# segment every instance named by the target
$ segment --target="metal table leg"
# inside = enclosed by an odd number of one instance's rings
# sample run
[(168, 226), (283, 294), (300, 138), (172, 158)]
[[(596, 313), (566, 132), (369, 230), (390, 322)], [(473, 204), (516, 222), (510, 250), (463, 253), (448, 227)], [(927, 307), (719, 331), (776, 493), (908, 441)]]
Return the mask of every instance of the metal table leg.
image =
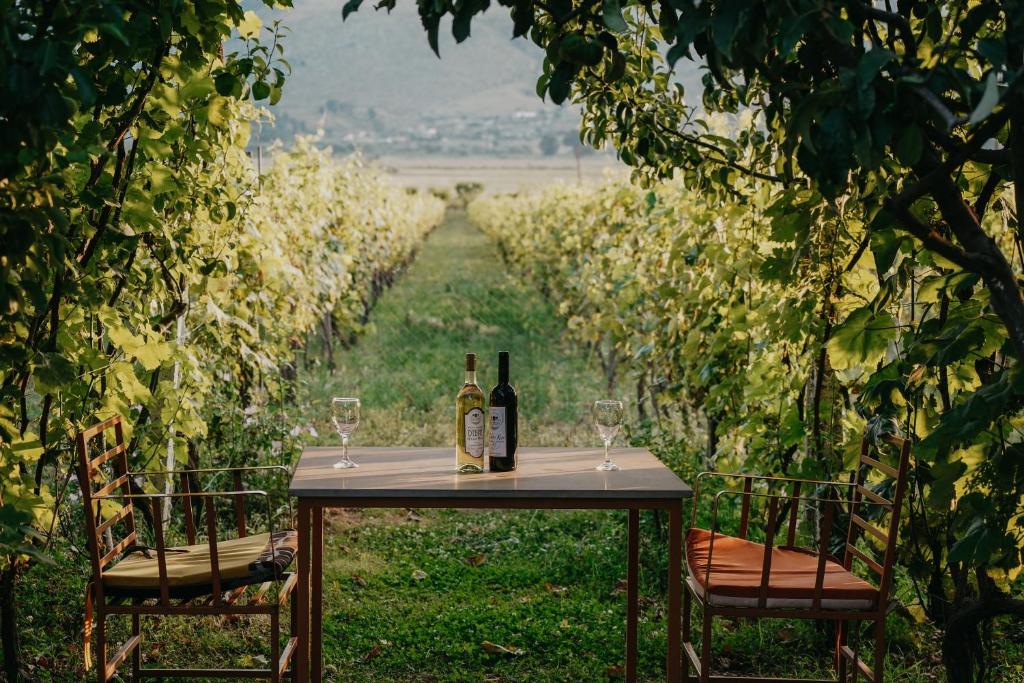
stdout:
[(671, 683), (675, 683), (681, 680), (681, 602), (682, 580), (682, 503), (678, 500), (669, 510), (669, 520), (668, 613), (668, 649), (666, 666), (667, 680)]
[(628, 548), (627, 571), (627, 610), (626, 633), (626, 673), (625, 678), (628, 683), (634, 683), (637, 679), (637, 665), (638, 597), (639, 565), (639, 510), (631, 508), (628, 512)]
[(323, 507), (317, 507), (312, 510), (312, 556), (310, 581), (311, 585), (311, 598), (310, 663), (311, 681), (318, 682), (322, 680), (323, 664), (322, 660), (323, 608)]
[(293, 681), (304, 682), (309, 681), (310, 585), (310, 505), (300, 499), (298, 507), (298, 577), (296, 591), (297, 630), (296, 635), (298, 639), (293, 661)]

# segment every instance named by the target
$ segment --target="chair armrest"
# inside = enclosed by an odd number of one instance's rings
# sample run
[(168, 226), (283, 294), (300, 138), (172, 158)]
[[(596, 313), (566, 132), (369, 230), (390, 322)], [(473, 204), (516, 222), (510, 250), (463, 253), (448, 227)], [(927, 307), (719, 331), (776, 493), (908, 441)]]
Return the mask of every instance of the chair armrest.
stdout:
[(160, 493), (118, 494), (110, 494), (99, 496), (92, 496), (92, 500), (117, 499), (141, 499), (145, 498), (150, 499), (155, 498), (159, 499), (170, 498), (195, 497), (232, 497), (250, 495), (265, 497), (270, 497), (267, 492), (260, 490), (238, 490), (234, 491), (215, 491)]
[[(128, 476), (140, 476), (147, 477), (157, 475), (163, 475), (168, 476), (188, 474), (211, 474), (253, 472), (267, 472), (288, 477), (292, 475), (291, 469), (283, 465), (261, 465), (259, 466), (244, 466), (217, 468), (203, 468), (160, 470), (150, 470), (127, 472)], [(294, 513), (291, 498), (285, 494), (288, 510), (288, 521), (294, 525)], [(198, 496), (198, 492), (190, 495)]]
[(291, 475), (291, 470), (287, 467), (283, 465), (264, 465), (262, 466), (241, 466), (235, 467), (213, 468), (178, 469), (168, 470), (156, 470), (136, 471), (128, 472), (129, 476), (169, 475), (182, 474), (192, 474), (190, 473), (203, 474), (233, 472), (237, 471), (241, 472), (256, 471), (275, 471), (282, 474)]
[(740, 473), (705, 471), (698, 474), (694, 481), (693, 506), (691, 510), (691, 526), (694, 525), (700, 497), (702, 480), (709, 477), (720, 477), (732, 479), (742, 479), (750, 481), (765, 481), (770, 483), (791, 484), (811, 484), (817, 486), (836, 486), (852, 488), (857, 485), (855, 481), (837, 481), (775, 476)]

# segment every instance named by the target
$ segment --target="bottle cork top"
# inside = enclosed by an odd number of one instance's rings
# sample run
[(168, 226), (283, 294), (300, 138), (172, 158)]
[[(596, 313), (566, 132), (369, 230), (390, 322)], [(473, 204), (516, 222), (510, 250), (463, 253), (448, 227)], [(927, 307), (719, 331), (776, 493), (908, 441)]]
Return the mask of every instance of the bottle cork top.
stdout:
[(465, 367), (466, 371), (476, 371), (476, 355), (473, 353), (467, 353), (465, 356)]

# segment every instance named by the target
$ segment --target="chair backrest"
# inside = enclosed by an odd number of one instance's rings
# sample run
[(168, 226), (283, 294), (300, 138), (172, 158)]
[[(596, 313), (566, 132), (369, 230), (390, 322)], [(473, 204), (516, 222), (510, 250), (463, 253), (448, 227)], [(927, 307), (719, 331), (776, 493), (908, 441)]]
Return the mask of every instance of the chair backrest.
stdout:
[[(883, 608), (887, 601), (892, 582), (898, 531), (902, 507), (907, 485), (911, 440), (890, 434), (879, 435), (876, 439), (899, 450), (896, 466), (884, 463), (879, 448), (873, 446), (875, 438), (869, 430), (862, 439), (855, 485), (852, 490), (849, 525), (844, 551), (843, 567), (850, 570), (855, 559), (860, 561), (878, 576), (879, 598), (879, 607)], [(867, 486), (867, 478), (872, 469), (892, 479), (891, 498), (887, 498)], [(856, 546), (857, 537), (865, 534), (880, 542), (884, 548), (881, 563)], [(888, 529), (883, 529), (868, 519), (862, 512), (863, 507), (888, 510)], [(865, 507), (864, 502), (871, 503)]]
[[(76, 449), (78, 457), (78, 475), (86, 524), (86, 534), (93, 568), (94, 580), (100, 581), (104, 568), (119, 557), (125, 550), (138, 543), (134, 509), (131, 498), (122, 499), (123, 504), (113, 511), (109, 500), (96, 500), (97, 497), (119, 493), (130, 496), (130, 485), (128, 471), (127, 448), (124, 440), (123, 421), (120, 416), (115, 416), (82, 431), (76, 437)], [(111, 544), (104, 543), (104, 537), (109, 532), (111, 536)], [(98, 448), (93, 442), (99, 437), (100, 444)], [(113, 434), (112, 445), (109, 436)]]

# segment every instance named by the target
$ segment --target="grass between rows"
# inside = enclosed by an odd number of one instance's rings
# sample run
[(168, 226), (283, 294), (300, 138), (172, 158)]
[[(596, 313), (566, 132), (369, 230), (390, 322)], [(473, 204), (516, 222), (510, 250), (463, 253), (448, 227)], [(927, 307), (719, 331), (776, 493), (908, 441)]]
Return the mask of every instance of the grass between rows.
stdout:
[[(624, 659), (625, 512), (413, 510), (373, 511), (341, 510), (328, 513), (326, 534), (324, 651), (326, 680), (351, 682), (392, 681), (427, 682), (602, 681), (622, 678)], [(603, 394), (599, 368), (563, 338), (561, 325), (550, 305), (504, 270), (493, 244), (456, 213), (429, 238), (414, 264), (376, 304), (368, 330), (353, 347), (340, 353), (333, 373), (317, 359), (303, 376), (298, 406), (291, 419), (311, 443), (336, 443), (327, 421), (331, 395), (359, 395), (363, 400), (363, 422), (355, 436), (356, 445), (453, 445), (454, 396), (462, 381), (462, 356), (467, 350), (479, 353), (481, 383), (487, 391), (496, 377), (496, 351), (511, 351), (513, 382), (519, 391), (522, 446), (598, 445), (589, 418), (589, 403)], [(89, 571), (84, 556), (62, 549), (53, 567), (37, 567), (28, 575), (22, 600), (25, 642), (39, 680), (82, 681), (80, 635), (82, 592)], [(716, 670), (791, 676), (829, 675), (832, 664), (829, 629), (807, 622), (717, 620), (715, 626)], [(153, 618), (145, 626), (143, 652), (147, 664), (239, 666), (266, 665), (266, 620), (224, 622)], [(640, 680), (663, 681), (666, 634), (664, 520), (652, 512), (642, 514)], [(934, 632), (891, 617), (886, 680), (916, 683), (939, 679), (941, 670)], [(1024, 650), (1009, 629), (995, 680), (1020, 680)], [(685, 479), (695, 472), (697, 457), (682, 447), (653, 447)], [(127, 625), (118, 624), (113, 638), (123, 637)]]

